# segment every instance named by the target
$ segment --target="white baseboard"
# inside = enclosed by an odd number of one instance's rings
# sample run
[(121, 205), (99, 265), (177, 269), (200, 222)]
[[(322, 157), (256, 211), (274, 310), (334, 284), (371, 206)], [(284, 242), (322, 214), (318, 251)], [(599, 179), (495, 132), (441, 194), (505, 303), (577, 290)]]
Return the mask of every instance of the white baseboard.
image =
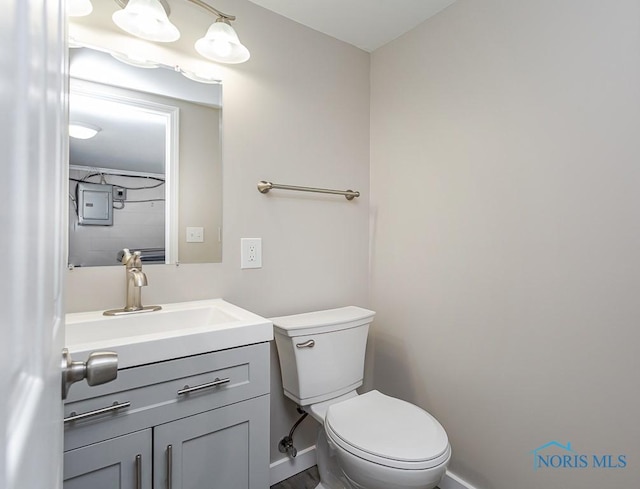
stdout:
[(453, 473), (449, 471), (447, 471), (443, 479), (438, 486), (441, 489), (478, 489), (474, 486), (473, 486), (459, 477)]
[[(274, 485), (311, 467), (316, 465), (316, 449), (314, 445), (298, 452), (296, 458), (292, 459), (288, 457), (284, 457), (270, 464), (270, 485)], [(438, 487), (441, 489), (477, 489), (477, 488), (448, 470)]]
[(316, 465), (316, 450), (315, 445), (299, 451), (297, 454), (296, 458), (291, 459), (290, 457), (286, 456), (270, 464), (270, 485), (276, 484), (315, 465)]

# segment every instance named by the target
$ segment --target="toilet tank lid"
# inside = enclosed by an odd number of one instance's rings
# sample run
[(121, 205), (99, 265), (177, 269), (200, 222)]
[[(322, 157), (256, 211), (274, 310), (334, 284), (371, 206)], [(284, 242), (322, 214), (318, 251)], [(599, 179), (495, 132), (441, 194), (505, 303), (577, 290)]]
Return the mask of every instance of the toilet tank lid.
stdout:
[(274, 325), (275, 332), (284, 335), (293, 337), (308, 334), (314, 334), (361, 326), (370, 323), (375, 315), (374, 311), (354, 306), (347, 306), (328, 310), (324, 310), (300, 314), (270, 318)]

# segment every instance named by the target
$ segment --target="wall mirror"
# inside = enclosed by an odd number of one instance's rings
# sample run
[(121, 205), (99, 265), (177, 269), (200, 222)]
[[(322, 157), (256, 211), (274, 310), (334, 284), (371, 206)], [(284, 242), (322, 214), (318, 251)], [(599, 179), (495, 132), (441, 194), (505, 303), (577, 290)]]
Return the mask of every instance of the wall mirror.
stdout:
[(121, 265), (116, 256), (122, 248), (141, 250), (145, 264), (209, 263), (221, 261), (222, 229), (221, 85), (197, 83), (174, 71), (160, 67), (153, 69), (130, 66), (106, 53), (87, 48), (70, 49), (69, 121), (81, 131), (98, 132), (92, 137), (69, 137), (69, 267)]

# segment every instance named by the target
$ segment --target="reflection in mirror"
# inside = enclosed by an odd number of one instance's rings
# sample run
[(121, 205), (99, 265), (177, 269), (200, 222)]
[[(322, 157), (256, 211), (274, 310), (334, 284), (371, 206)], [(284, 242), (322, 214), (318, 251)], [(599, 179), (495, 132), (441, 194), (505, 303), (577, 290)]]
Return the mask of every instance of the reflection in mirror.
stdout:
[[(178, 169), (177, 150), (178, 107), (150, 101), (137, 92), (85, 81), (71, 80), (69, 101), (70, 123), (69, 185), (71, 205), (69, 243), (69, 263), (75, 266), (108, 265), (118, 264), (113, 253), (126, 247), (142, 251), (146, 261), (153, 263), (171, 263), (177, 261), (176, 244), (171, 237), (177, 234), (173, 185)], [(93, 129), (90, 134), (75, 136), (76, 126)]]
[(201, 263), (221, 261), (222, 206), (221, 157), (221, 86), (196, 83), (170, 70), (133, 68), (117, 61), (105, 53), (84, 48), (70, 50), (70, 120), (97, 131), (94, 137), (86, 139), (70, 138), (69, 198), (69, 265), (74, 266), (119, 265), (117, 254), (123, 247), (142, 251), (145, 263)]

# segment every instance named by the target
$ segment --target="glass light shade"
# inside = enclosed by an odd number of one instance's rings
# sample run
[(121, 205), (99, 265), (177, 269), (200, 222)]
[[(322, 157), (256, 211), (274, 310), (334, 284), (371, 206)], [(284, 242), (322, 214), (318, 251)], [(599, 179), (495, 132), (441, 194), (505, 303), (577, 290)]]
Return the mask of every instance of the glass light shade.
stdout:
[(251, 56), (247, 48), (241, 44), (237, 35), (233, 28), (225, 22), (216, 22), (209, 27), (205, 36), (195, 42), (195, 50), (204, 57), (217, 62), (233, 64), (246, 62)]
[(102, 129), (98, 127), (90, 124), (79, 122), (69, 122), (69, 136), (78, 139), (89, 139), (96, 136), (96, 134)]
[(93, 6), (90, 0), (69, 0), (67, 12), (69, 16), (76, 17), (86, 16), (90, 14), (93, 10)]
[(125, 31), (135, 36), (149, 41), (166, 42), (172, 42), (180, 39), (180, 33), (177, 27), (170, 22), (162, 5), (156, 0), (130, 0), (124, 9), (115, 12), (112, 17), (115, 24)]

